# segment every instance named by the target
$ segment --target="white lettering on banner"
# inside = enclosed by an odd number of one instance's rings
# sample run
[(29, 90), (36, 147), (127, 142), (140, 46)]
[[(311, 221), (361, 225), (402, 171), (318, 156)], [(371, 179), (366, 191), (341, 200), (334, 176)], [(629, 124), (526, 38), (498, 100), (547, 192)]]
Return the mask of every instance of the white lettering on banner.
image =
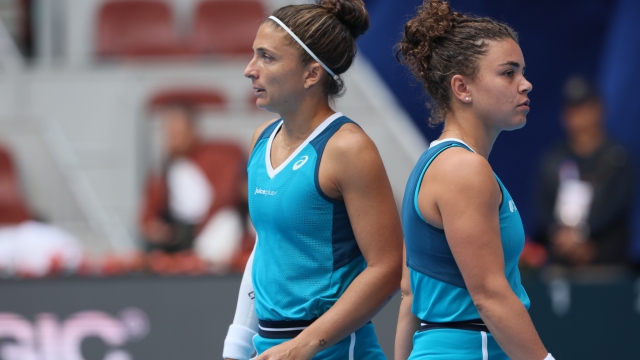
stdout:
[(272, 196), (277, 194), (277, 191), (274, 191), (262, 189), (258, 187), (256, 187), (254, 194), (257, 194), (267, 196)]
[(14, 342), (0, 342), (0, 358), (7, 360), (82, 360), (81, 348), (82, 342), (88, 337), (98, 337), (110, 348), (105, 356), (104, 360), (133, 360), (132, 356), (124, 350), (118, 348), (131, 341), (139, 341), (148, 335), (150, 323), (147, 314), (136, 308), (126, 308), (115, 317), (101, 311), (85, 311), (72, 314), (64, 322), (60, 322), (55, 314), (49, 313), (42, 313), (37, 315), (33, 324), (20, 315), (12, 313), (0, 313), (0, 340), (10, 339)]

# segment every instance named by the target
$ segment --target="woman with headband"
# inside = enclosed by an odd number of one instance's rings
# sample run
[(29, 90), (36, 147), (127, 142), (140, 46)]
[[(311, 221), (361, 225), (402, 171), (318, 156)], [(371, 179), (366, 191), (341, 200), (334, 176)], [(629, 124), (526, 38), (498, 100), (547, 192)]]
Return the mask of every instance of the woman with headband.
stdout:
[(384, 359), (370, 320), (398, 288), (401, 274), (402, 240), (401, 227), (390, 185), (377, 149), (369, 137), (353, 121), (331, 108), (332, 100), (344, 92), (341, 76), (351, 65), (356, 53), (355, 39), (368, 29), (368, 15), (361, 0), (320, 0), (315, 4), (293, 5), (279, 8), (260, 26), (253, 45), (254, 55), (244, 74), (252, 81), (258, 107), (279, 114), (279, 118), (262, 125), (254, 134), (248, 168), (249, 210), (259, 238), (242, 280), (235, 317), (227, 335), (223, 356), (228, 359), (246, 359), (254, 355), (258, 360), (303, 359)]
[(534, 360), (553, 359), (542, 344), (527, 311), (530, 301), (520, 279), (518, 260), (526, 239), (516, 204), (491, 168), (487, 158), (500, 132), (518, 129), (525, 125), (532, 85), (525, 77), (525, 64), (516, 33), (507, 25), (490, 19), (468, 16), (452, 11), (448, 3), (440, 0), (425, 0), (418, 12), (405, 26), (404, 36), (398, 45), (399, 58), (424, 85), (431, 98), (431, 125), (443, 124), (442, 134), (420, 158), (409, 178), (405, 192), (402, 214), (407, 259), (402, 278), (402, 299), (396, 335), (395, 360), (417, 359), (460, 360), (504, 360), (509, 359)]

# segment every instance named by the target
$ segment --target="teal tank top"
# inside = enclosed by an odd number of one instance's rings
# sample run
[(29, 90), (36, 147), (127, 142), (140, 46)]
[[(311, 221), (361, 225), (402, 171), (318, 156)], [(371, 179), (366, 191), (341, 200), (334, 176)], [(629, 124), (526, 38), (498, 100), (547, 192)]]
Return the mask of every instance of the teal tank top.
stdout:
[[(452, 147), (461, 147), (473, 152), (470, 147), (456, 139), (448, 139), (433, 142), (430, 147), (421, 157), (410, 175), (405, 192), (403, 203), (402, 219), (413, 300), (412, 311), (418, 318), (430, 322), (447, 322), (471, 320), (481, 318), (466, 287), (449, 247), (444, 231), (427, 223), (418, 209), (418, 194), (425, 173), (432, 161), (441, 153)], [(500, 234), (504, 254), (505, 274), (511, 288), (528, 310), (530, 302), (527, 294), (521, 283), (518, 265), (519, 257), (524, 245), (525, 237), (522, 222), (512, 197), (498, 177), (494, 174), (502, 192), (502, 201), (499, 207)]]
[(255, 294), (256, 313), (260, 320), (274, 321), (313, 320), (325, 313), (339, 298), (357, 275), (365, 269), (365, 262), (354, 236), (344, 202), (330, 198), (323, 193), (318, 182), (318, 170), (326, 143), (343, 124), (353, 122), (339, 112), (326, 119), (278, 168), (273, 169), (270, 158), (271, 148), (275, 135), (282, 126), (282, 120), (275, 121), (267, 127), (256, 142), (248, 164), (249, 211), (258, 236), (254, 257), (252, 277)]

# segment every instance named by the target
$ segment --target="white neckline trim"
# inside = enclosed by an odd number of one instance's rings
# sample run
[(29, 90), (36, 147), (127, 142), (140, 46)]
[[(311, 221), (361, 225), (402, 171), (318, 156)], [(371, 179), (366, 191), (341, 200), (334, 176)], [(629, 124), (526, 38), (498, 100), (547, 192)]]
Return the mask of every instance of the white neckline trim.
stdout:
[(297, 148), (286, 160), (275, 169), (273, 169), (270, 154), (273, 141), (278, 131), (282, 126), (283, 120), (281, 119), (279, 124), (275, 128), (270, 136), (266, 147), (265, 156), (265, 160), (268, 176), (272, 178), (285, 168), (302, 150), (307, 145), (325, 129), (335, 120), (343, 116), (342, 112), (336, 112), (323, 121)]
[(455, 138), (444, 138), (446, 139), (439, 140), (435, 140), (430, 143), (429, 148), (436, 146), (444, 142), (449, 141), (455, 141), (463, 144), (469, 148), (472, 152), (477, 153), (472, 147), (463, 141), (459, 139)]

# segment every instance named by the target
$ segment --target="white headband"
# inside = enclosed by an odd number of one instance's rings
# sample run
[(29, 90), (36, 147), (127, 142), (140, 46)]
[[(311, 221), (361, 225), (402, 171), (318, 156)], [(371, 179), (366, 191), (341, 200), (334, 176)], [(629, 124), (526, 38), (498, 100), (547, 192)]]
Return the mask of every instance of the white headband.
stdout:
[(278, 24), (291, 35), (294, 40), (296, 40), (303, 49), (316, 61), (336, 80), (340, 78), (332, 71), (299, 39), (284, 23), (274, 16), (270, 16), (269, 19), (273, 20)]

